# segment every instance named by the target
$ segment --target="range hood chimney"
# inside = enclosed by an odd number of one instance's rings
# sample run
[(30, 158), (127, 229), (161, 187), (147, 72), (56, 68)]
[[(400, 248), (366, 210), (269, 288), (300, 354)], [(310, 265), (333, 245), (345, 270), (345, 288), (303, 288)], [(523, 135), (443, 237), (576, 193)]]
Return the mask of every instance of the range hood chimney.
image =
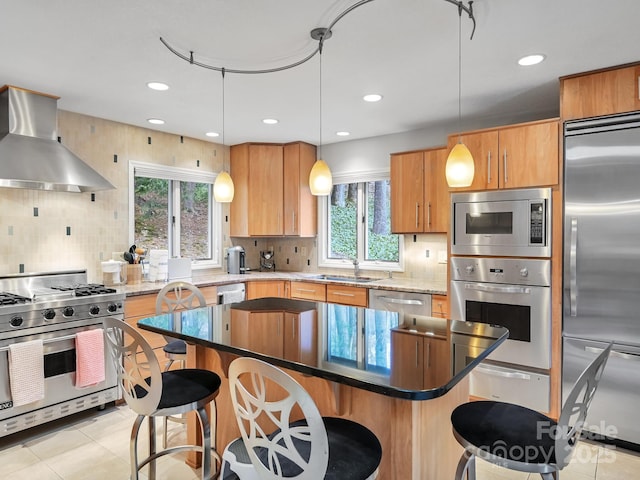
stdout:
[(7, 85), (0, 88), (0, 187), (22, 188), (71, 192), (82, 192), (115, 189), (113, 185), (60, 143), (57, 140), (57, 101), (59, 97), (39, 93)]

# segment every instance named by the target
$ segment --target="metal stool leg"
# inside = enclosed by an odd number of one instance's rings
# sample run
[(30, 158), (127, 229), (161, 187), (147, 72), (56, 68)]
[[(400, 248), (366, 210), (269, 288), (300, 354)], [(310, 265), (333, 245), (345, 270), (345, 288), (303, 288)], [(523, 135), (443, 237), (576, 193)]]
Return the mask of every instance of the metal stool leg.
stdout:
[[(156, 452), (156, 436), (155, 421), (155, 417), (149, 415), (148, 419), (149, 431), (149, 456), (152, 457)], [(156, 460), (152, 459), (149, 463), (149, 480), (156, 480)]]
[(140, 428), (143, 421), (145, 417), (141, 415), (138, 415), (133, 425), (130, 440), (130, 458), (131, 480), (139, 480), (138, 471), (138, 463), (137, 444), (137, 440)]
[(465, 450), (461, 456), (457, 466), (455, 480), (464, 480), (465, 478), (468, 480), (476, 480), (476, 474), (475, 455)]

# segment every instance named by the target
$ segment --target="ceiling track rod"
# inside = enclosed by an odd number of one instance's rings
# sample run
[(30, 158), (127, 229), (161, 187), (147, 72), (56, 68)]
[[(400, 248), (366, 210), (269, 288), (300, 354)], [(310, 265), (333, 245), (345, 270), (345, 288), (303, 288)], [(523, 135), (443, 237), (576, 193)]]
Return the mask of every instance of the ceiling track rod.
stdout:
[(464, 4), (463, 0), (457, 1), (459, 0), (443, 0), (452, 4), (458, 6), (459, 16), (461, 16), (463, 11), (467, 13), (469, 18), (473, 21), (473, 27), (472, 32), (470, 36), (470, 40), (472, 40), (475, 32), (476, 26), (476, 21), (473, 12), (472, 3), (473, 5), (473, 0), (468, 1), (468, 6)]
[(311, 31), (311, 37), (318, 41), (318, 45), (314, 51), (305, 57), (293, 63), (268, 69), (254, 70), (234, 69), (216, 66), (196, 61), (194, 57), (194, 52), (190, 51), (188, 56), (179, 52), (174, 48), (162, 37), (159, 38), (163, 45), (173, 54), (193, 65), (212, 70), (229, 73), (240, 74), (260, 74), (273, 73), (293, 68), (303, 64), (312, 58), (317, 54), (322, 52), (324, 41), (330, 38), (332, 34), (331, 30), (336, 23), (353, 10), (360, 6), (373, 1), (374, 0), (361, 0), (347, 8), (334, 19), (327, 28), (317, 28)]

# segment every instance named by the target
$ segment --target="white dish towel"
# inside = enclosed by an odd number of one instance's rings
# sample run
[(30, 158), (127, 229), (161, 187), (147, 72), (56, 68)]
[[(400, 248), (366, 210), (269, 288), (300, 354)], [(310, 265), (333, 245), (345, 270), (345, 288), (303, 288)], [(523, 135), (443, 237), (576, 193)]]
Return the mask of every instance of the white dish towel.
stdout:
[(34, 340), (32, 341), (16, 343), (9, 346), (9, 370), (11, 394), (14, 408), (15, 407), (35, 402), (44, 398), (45, 391), (44, 378), (44, 353), (42, 340)]

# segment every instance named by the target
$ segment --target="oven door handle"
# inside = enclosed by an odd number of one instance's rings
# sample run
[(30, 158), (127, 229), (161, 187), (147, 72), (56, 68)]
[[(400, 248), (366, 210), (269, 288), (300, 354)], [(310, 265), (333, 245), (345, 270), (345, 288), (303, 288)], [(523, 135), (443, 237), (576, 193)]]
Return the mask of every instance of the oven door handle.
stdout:
[[(72, 334), (73, 335), (70, 335), (59, 337), (52, 338), (43, 340), (43, 344), (64, 341), (68, 340), (75, 339), (76, 335)], [(4, 346), (6, 347), (0, 347), (0, 352), (9, 350), (9, 346)]]
[(475, 369), (477, 372), (489, 375), (494, 376), (505, 378), (512, 378), (526, 380), (530, 380), (531, 376), (527, 374), (522, 372), (518, 372), (514, 371), (510, 372), (499, 370), (494, 369), (489, 367), (485, 367), (479, 364)]
[(468, 290), (474, 290), (495, 293), (522, 294), (530, 294), (532, 289), (528, 287), (512, 286), (501, 286), (480, 284), (470, 283), (465, 283), (464, 288)]

